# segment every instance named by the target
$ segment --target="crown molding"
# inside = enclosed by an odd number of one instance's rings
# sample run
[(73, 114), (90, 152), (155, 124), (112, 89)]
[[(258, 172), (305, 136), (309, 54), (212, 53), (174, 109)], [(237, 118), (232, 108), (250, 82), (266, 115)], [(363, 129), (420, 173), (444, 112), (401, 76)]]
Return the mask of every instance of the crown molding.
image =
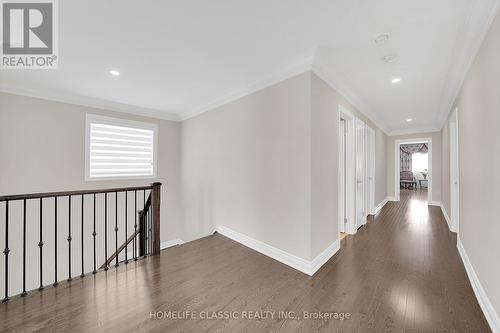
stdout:
[(455, 42), (453, 55), (447, 75), (446, 82), (443, 91), (437, 118), (437, 122), (441, 128), (447, 119), (450, 112), (468, 73), (490, 27), (500, 8), (500, 0), (482, 0), (480, 1), (469, 1), (470, 7), (464, 19), (463, 23), (458, 29), (457, 38)]
[(243, 88), (233, 90), (216, 98), (211, 102), (195, 108), (180, 115), (180, 120), (183, 121), (192, 118), (201, 114), (219, 107), (266, 88), (274, 85), (305, 72), (310, 71), (314, 60), (314, 53), (309, 53), (300, 60), (282, 69), (275, 72), (265, 79), (256, 81), (256, 82), (246, 84)]
[(385, 133), (388, 134), (388, 128), (374, 113), (369, 106), (358, 97), (347, 84), (344, 76), (339, 73), (334, 73), (329, 69), (316, 57), (311, 70), (314, 73), (324, 81), (333, 89), (337, 91), (341, 95), (379, 128)]
[(401, 129), (395, 130), (391, 130), (388, 134), (389, 136), (408, 135), (414, 134), (429, 133), (440, 132), (440, 129), (436, 127), (423, 127), (419, 128)]
[(174, 121), (180, 121), (179, 117), (176, 113), (152, 109), (100, 99), (66, 92), (65, 93), (47, 90), (46, 88), (38, 89), (23, 87), (13, 84), (8, 84), (0, 83), (0, 92), (48, 100), (58, 102), (88, 107), (113, 111), (131, 114), (165, 120)]

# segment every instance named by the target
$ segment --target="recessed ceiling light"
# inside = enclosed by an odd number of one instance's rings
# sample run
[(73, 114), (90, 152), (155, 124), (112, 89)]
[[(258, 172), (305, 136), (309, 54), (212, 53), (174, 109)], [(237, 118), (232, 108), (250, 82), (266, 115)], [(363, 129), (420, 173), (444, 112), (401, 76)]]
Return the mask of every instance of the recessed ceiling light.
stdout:
[(384, 64), (390, 64), (396, 62), (398, 58), (398, 55), (394, 53), (395, 54), (389, 54), (385, 55), (381, 58), (381, 62)]
[(401, 80), (401, 78), (397, 77), (395, 78), (394, 78), (390, 81), (393, 83), (399, 83)]
[(411, 122), (414, 120), (412, 118), (408, 118), (407, 120), (406, 118), (406, 122)]
[(388, 33), (383, 33), (375, 36), (374, 41), (376, 45), (381, 45), (385, 44), (388, 40), (390, 36)]
[(109, 73), (114, 76), (119, 76), (120, 74), (120, 72), (116, 70), (110, 70)]

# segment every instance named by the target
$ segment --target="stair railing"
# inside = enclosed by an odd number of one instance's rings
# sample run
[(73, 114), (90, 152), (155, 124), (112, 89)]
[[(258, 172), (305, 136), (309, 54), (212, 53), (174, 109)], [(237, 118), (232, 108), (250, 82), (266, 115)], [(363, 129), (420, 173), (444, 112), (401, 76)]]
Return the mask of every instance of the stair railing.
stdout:
[[(154, 255), (160, 253), (160, 199), (161, 183), (154, 183), (148, 186), (41, 193), (0, 196), (0, 207), (5, 211), (4, 226), (4, 283), (4, 302), (9, 301), (9, 295), (19, 293), (21, 297), (26, 296), (28, 291), (37, 288), (33, 285), (27, 285), (27, 256), (30, 252), (30, 261), (33, 265), (33, 253), (38, 251), (38, 277), (30, 277), (29, 281), (38, 280), (38, 290), (43, 290), (47, 285), (44, 278), (44, 265), (53, 265), (53, 287), (58, 286), (61, 274), (68, 281), (72, 280), (77, 269), (81, 278), (90, 273), (95, 274), (100, 270), (108, 270), (114, 260), (116, 268), (123, 262), (127, 264), (132, 261), (151, 254)], [(9, 269), (21, 267), (12, 267), (8, 256), (13, 254), (9, 244), (15, 245), (18, 250), (17, 257), (21, 257), (22, 267), (20, 281), (19, 288), (9, 288), (9, 279), (13, 274), (9, 275)], [(44, 214), (49, 204), (53, 205), (50, 228), (53, 222), (53, 236), (47, 241), (47, 219)], [(29, 226), (35, 229), (35, 223), (28, 223), (27, 206), (38, 213), (36, 230), (29, 230)], [(57, 256), (65, 250), (68, 259), (64, 273), (59, 265), (62, 261)], [(10, 227), (21, 227), (13, 223), (22, 223), (22, 234), (10, 234)], [(78, 249), (71, 245), (76, 232), (75, 227), (79, 227), (78, 233), (80, 245)], [(129, 220), (131, 196), (133, 198), (134, 220), (132, 226)], [(31, 240), (34, 232), (38, 233), (37, 242), (29, 241), (26, 236), (29, 232)], [(74, 256), (79, 250), (79, 268), (75, 267)], [(75, 221), (75, 208), (80, 204), (79, 220)], [(98, 230), (104, 234), (99, 247), (97, 243)], [(20, 212), (18, 219), (13, 220), (13, 208)], [(110, 243), (115, 245), (113, 254), (108, 257)], [(65, 217), (61, 216), (61, 205), (67, 206)], [(50, 251), (44, 251), (47, 242), (52, 242)], [(104, 263), (99, 266), (97, 254), (104, 259)], [(67, 246), (63, 247), (58, 244), (61, 240), (67, 242)], [(86, 225), (85, 221), (89, 219), (89, 213), (92, 225)], [(101, 208), (101, 216), (97, 216), (97, 207)], [(118, 245), (122, 234), (124, 241), (122, 245)], [(114, 221), (110, 221), (109, 216), (114, 212)], [(66, 234), (61, 234), (63, 222)], [(119, 219), (119, 210), (122, 210), (122, 220)], [(114, 205), (109, 204), (110, 199), (114, 199)], [(103, 224), (96, 225), (98, 218)], [(90, 211), (88, 199), (92, 203)], [(92, 231), (90, 235), (84, 231)], [(84, 250), (90, 246), (91, 250)], [(142, 200), (142, 206), (138, 204)]]

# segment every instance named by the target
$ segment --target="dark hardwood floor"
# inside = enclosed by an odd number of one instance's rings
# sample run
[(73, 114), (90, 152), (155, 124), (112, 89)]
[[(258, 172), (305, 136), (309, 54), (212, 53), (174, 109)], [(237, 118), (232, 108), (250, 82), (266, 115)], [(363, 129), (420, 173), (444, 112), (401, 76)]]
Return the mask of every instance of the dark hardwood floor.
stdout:
[[(116, 269), (79, 279), (39, 292), (32, 292), (25, 298), (16, 297), (5, 304), (0, 304), (0, 331), (92, 332), (96, 331), (133, 332), (137, 331), (180, 332), (222, 331), (235, 332), (313, 332), (489, 332), (490, 330), (474, 295), (456, 248), (456, 236), (449, 231), (439, 208), (426, 206), (425, 193), (418, 191), (403, 191), (400, 203), (388, 203), (383, 210), (355, 235), (343, 238), (341, 251), (333, 257), (312, 278), (303, 274), (220, 235), (214, 235), (163, 251), (159, 256), (123, 265)], [(352, 315), (349, 320), (277, 318), (242, 319), (240, 311), (292, 311), (299, 317), (305, 312), (343, 312)], [(194, 319), (150, 319), (150, 312), (193, 311)], [(200, 319), (201, 311), (208, 315), (213, 311), (236, 311), (240, 318), (222, 320)]]

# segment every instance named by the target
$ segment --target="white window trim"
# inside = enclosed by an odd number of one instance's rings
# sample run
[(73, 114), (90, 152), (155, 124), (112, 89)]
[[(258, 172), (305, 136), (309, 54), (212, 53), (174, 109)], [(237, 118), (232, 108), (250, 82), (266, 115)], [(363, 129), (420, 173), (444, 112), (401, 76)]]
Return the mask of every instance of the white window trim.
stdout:
[[(158, 125), (156, 124), (142, 122), (119, 118), (109, 117), (93, 114), (86, 114), (85, 131), (85, 181), (93, 182), (98, 181), (126, 180), (145, 179), (152, 179), (157, 178), (157, 165), (158, 131)], [(128, 176), (104, 177), (94, 178), (90, 177), (90, 124), (93, 122), (97, 122), (110, 125), (134, 127), (135, 128), (152, 130), (154, 134), (153, 141), (153, 176)]]

